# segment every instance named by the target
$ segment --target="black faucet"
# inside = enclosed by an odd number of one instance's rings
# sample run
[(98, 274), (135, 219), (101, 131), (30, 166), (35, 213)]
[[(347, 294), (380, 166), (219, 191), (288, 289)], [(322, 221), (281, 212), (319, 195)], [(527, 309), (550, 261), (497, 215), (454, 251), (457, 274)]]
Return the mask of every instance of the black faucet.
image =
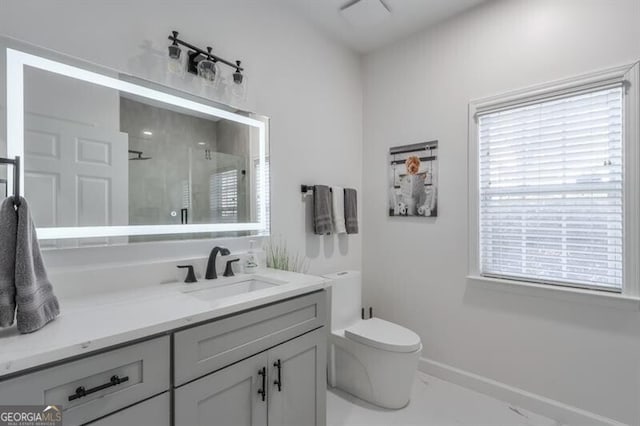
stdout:
[(230, 251), (228, 249), (216, 246), (212, 250), (209, 257), (206, 270), (205, 279), (217, 279), (216, 265), (215, 261), (218, 254), (225, 256), (230, 254)]

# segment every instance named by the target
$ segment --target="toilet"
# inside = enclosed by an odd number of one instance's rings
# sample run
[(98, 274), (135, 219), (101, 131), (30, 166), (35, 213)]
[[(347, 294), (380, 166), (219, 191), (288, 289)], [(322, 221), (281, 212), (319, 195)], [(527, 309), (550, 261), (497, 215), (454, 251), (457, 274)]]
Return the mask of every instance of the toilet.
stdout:
[(331, 294), (331, 331), (328, 348), (328, 382), (331, 387), (335, 387), (382, 408), (397, 409), (404, 407), (409, 403), (411, 389), (422, 349), (420, 338), (415, 332), (396, 324), (377, 318), (361, 319), (361, 273), (357, 271), (348, 271), (324, 276), (332, 281)]

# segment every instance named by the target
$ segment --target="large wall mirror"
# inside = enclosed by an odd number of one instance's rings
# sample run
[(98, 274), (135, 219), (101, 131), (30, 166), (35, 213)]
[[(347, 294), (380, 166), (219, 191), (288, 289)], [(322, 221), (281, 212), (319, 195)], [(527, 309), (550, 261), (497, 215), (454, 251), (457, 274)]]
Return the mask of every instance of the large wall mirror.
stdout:
[[(5, 51), (6, 111), (6, 153), (8, 157), (20, 156), (23, 160), (20, 188), (31, 206), (39, 237), (45, 247), (67, 247), (176, 239), (208, 238), (220, 235), (247, 235), (267, 232), (269, 215), (268, 120), (264, 117), (240, 111), (191, 95), (114, 72), (61, 59), (60, 55), (35, 54), (28, 49), (6, 46)], [(6, 184), (1, 190), (11, 192), (12, 175), (3, 171)]]

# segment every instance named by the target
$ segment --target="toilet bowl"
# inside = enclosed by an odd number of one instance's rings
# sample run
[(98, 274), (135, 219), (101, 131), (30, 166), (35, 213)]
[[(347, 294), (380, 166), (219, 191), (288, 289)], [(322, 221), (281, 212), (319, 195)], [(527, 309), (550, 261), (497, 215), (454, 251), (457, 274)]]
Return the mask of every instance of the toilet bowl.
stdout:
[(328, 382), (331, 387), (336, 387), (361, 399), (381, 407), (395, 409), (402, 408), (408, 404), (414, 377), (422, 349), (422, 345), (419, 336), (412, 331), (399, 325), (377, 318), (373, 318), (364, 320), (360, 318), (361, 300), (361, 274), (357, 271), (348, 271), (324, 276), (332, 281), (331, 292), (331, 333), (329, 337), (328, 370)]

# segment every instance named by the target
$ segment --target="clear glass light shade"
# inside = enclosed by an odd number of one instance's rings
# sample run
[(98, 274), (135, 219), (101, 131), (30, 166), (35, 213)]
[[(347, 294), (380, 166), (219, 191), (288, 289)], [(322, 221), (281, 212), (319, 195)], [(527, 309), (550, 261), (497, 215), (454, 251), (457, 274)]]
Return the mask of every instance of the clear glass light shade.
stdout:
[(219, 73), (219, 68), (217, 63), (209, 59), (204, 59), (199, 62), (197, 66), (198, 76), (202, 77), (205, 80), (205, 84), (210, 85), (214, 84)]
[(168, 65), (168, 70), (172, 73), (178, 75), (183, 75), (185, 71), (184, 56), (182, 53), (182, 49), (177, 45), (170, 45), (168, 48), (169, 52)]
[(246, 75), (242, 75), (241, 83), (234, 75), (234, 79), (230, 83), (230, 87), (232, 96), (237, 100), (245, 101), (247, 96), (247, 89), (248, 81)]

